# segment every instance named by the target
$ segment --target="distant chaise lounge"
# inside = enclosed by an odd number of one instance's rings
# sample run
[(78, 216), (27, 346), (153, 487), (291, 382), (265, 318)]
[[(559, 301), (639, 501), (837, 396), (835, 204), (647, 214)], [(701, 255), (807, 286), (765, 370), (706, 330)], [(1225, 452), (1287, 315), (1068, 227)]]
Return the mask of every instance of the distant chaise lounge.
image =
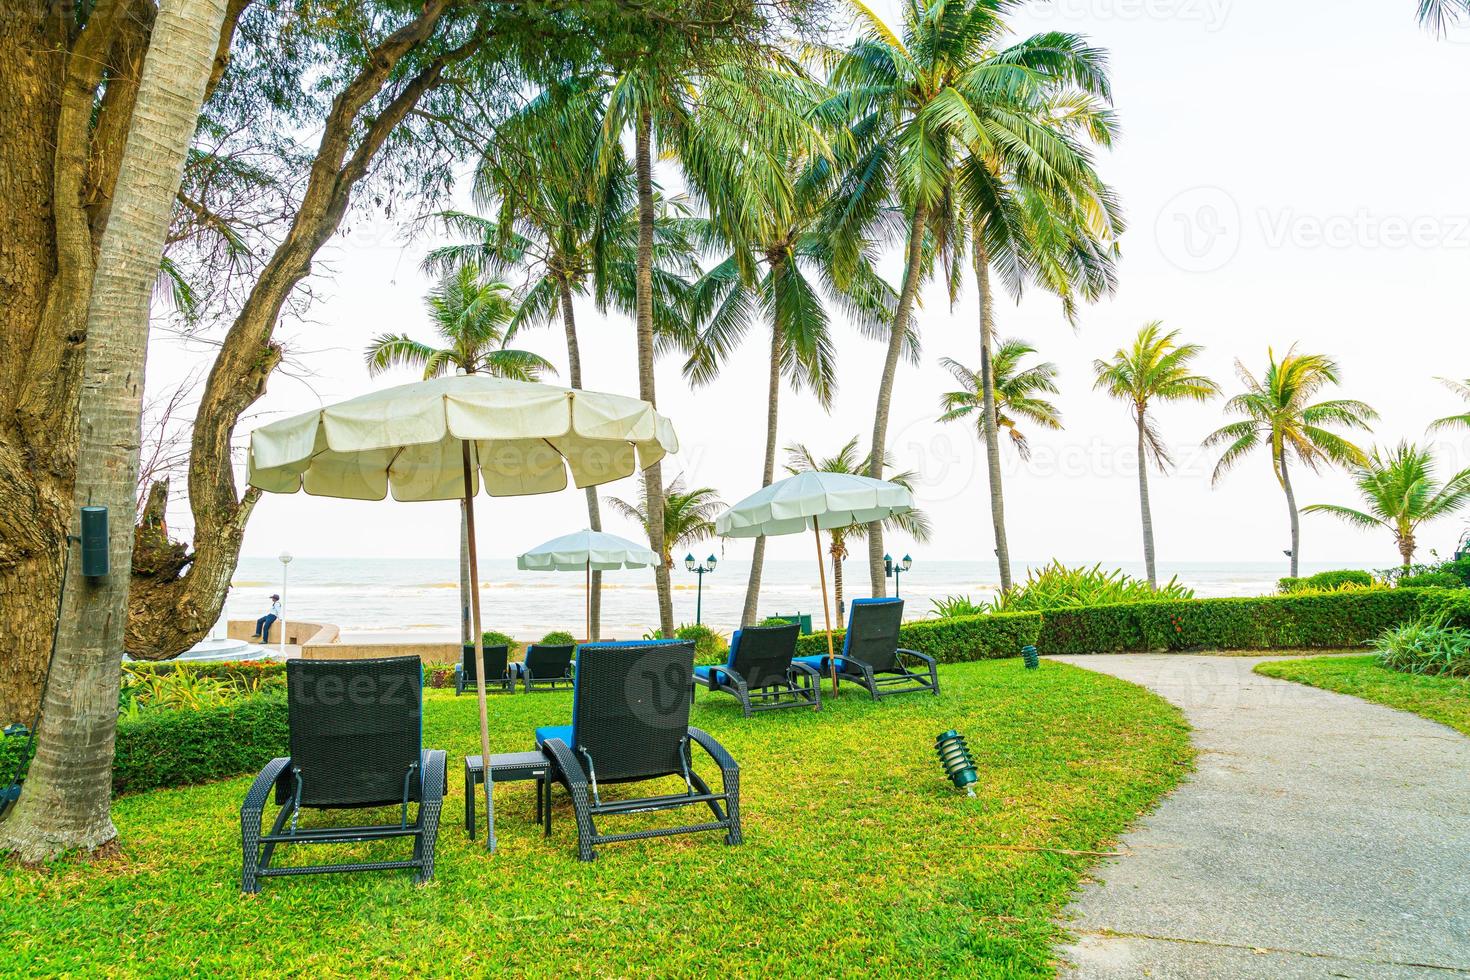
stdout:
[[(880, 599), (854, 599), (841, 654), (836, 658), (838, 678), (854, 681), (864, 686), (875, 700), (896, 694), (926, 691), (938, 696), (939, 682), (935, 658), (921, 652), (900, 648), (898, 642), (904, 601), (896, 598)], [(827, 675), (829, 669), (826, 655), (797, 658)], [(908, 660), (916, 660), (923, 669), (914, 671), (904, 664)]]
[[(485, 668), (486, 688), (487, 693), (495, 692), (514, 693), (516, 676), (510, 671), (508, 646), (504, 644), (482, 646), (482, 660)], [(455, 690), (456, 696), (476, 687), (477, 681), (474, 659), (474, 644), (464, 644), (463, 649), (463, 661), (455, 667)]]
[(558, 645), (531, 644), (527, 649), (523, 663), (517, 665), (519, 677), (523, 680), (525, 691), (529, 693), (536, 689), (555, 690), (571, 687), (573, 683), (575, 663), (574, 659), (575, 645)]
[[(639, 641), (585, 644), (578, 651), (571, 725), (536, 728), (536, 744), (553, 762), (556, 778), (570, 793), (577, 822), (579, 859), (590, 862), (600, 844), (703, 831), (723, 830), (727, 845), (742, 841), (739, 812), (739, 766), (709, 734), (688, 725), (694, 646), (689, 640)], [(613, 834), (599, 833), (597, 818), (705, 805), (715, 817), (709, 822)], [(633, 799), (602, 800), (601, 787), (673, 776), (683, 780), (685, 792)], [(721, 769), (722, 789), (715, 793), (693, 767), (691, 746), (697, 744)]]
[(710, 691), (722, 691), (738, 699), (747, 718), (756, 711), (808, 707), (821, 710), (820, 675), (815, 665), (794, 661), (800, 629), (799, 622), (780, 626), (752, 627), (736, 631), (732, 638), (726, 666), (695, 666), (693, 690), (705, 685)]
[[(249, 894), (259, 891), (261, 877), (397, 869), (415, 869), (418, 883), (432, 879), (439, 818), (446, 786), (446, 752), (421, 747), (422, 665), (418, 656), (349, 661), (297, 660), (287, 661), (289, 756), (272, 760), (254, 780), (241, 809), (242, 889)], [(271, 867), (273, 852), (281, 844), (319, 844), (375, 841), (400, 837), (413, 838), (412, 857), (406, 860), (281, 867)], [(399, 806), (399, 821), (381, 825), (297, 829), (301, 809), (344, 809)], [(273, 790), (279, 811), (268, 834), (261, 833), (265, 805)], [(409, 821), (409, 804), (417, 804), (413, 821)]]

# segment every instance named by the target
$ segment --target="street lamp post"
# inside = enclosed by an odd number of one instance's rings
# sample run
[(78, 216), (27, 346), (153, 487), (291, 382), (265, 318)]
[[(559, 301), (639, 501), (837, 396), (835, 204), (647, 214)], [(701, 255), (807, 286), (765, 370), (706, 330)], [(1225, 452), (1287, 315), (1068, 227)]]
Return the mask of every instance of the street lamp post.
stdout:
[(912, 557), (907, 554), (896, 564), (890, 555), (884, 554), (885, 575), (894, 579), (894, 592), (895, 598), (901, 597), (900, 590), (900, 578), (901, 574), (910, 570), (912, 565)]
[(289, 551), (282, 551), (278, 557), (282, 565), (281, 609), (279, 650), (281, 657), (285, 659), (286, 632), (287, 592), (288, 568), (294, 557)]
[(702, 580), (704, 575), (715, 571), (718, 559), (712, 554), (707, 557), (703, 563), (697, 563), (692, 553), (687, 555), (684, 561), (687, 571), (697, 574), (696, 626), (702, 623)]

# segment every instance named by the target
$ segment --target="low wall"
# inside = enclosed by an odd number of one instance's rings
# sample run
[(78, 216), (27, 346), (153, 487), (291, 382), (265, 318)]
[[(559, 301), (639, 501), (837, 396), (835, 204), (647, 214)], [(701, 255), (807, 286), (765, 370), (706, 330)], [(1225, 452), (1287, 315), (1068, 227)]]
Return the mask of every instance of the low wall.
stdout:
[(310, 643), (302, 647), (301, 656), (305, 659), (354, 660), (401, 656), (417, 656), (426, 664), (448, 665), (461, 662), (461, 649), (456, 643), (343, 643), (334, 641), (329, 643)]
[[(335, 643), (340, 635), (337, 625), (288, 620), (284, 624), (286, 645), (303, 646), (312, 644)], [(227, 636), (231, 639), (250, 641), (254, 635), (256, 620), (229, 620), (227, 627)], [(271, 625), (271, 643), (276, 643), (280, 641), (283, 623), (279, 621)]]

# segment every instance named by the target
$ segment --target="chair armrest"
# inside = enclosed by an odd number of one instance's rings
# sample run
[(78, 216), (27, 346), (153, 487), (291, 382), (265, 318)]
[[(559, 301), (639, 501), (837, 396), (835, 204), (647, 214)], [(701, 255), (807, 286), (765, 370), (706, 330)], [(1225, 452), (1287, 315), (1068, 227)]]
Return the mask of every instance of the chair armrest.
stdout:
[(794, 660), (790, 665), (790, 669), (799, 672), (808, 674), (820, 680), (821, 676), (821, 672), (816, 668), (809, 664)]
[(697, 743), (716, 763), (725, 772), (738, 772), (739, 765), (724, 747), (705, 731), (691, 726), (688, 730), (691, 741)]
[(439, 803), (448, 790), (447, 755), (446, 750), (422, 750), (421, 755), (421, 770), (423, 774), (421, 797), (421, 803)]
[(917, 651), (900, 647), (896, 652), (900, 655), (907, 655), (915, 657), (923, 661), (931, 667), (937, 666), (937, 662), (933, 656)]
[(543, 743), (543, 754), (549, 755), (557, 771), (568, 785), (587, 786), (586, 774), (571, 748), (562, 739), (551, 739)]
[(718, 686), (717, 674), (723, 674), (727, 676), (731, 684), (738, 687), (746, 684), (745, 680), (739, 673), (724, 665), (710, 665), (709, 685), (712, 691)]
[(262, 809), (280, 776), (290, 764), (290, 757), (279, 757), (270, 761), (255, 778), (242, 805), (242, 814), (250, 810), (258, 811)]
[(838, 659), (843, 660), (845, 664), (855, 665), (864, 675), (871, 676), (874, 671), (873, 666), (865, 662), (850, 656), (839, 655)]

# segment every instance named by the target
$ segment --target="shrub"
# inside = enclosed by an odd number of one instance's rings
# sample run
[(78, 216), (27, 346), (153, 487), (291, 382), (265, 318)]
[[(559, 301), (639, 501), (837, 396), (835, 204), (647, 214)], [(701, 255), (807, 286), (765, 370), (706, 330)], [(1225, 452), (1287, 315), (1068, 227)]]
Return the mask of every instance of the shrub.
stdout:
[(784, 617), (774, 616), (764, 618), (757, 626), (766, 627), (792, 625), (792, 620)]
[(142, 712), (138, 717), (119, 719), (113, 774), (113, 790), (119, 794), (191, 784), (258, 771), (269, 759), (287, 754), (288, 738), (287, 707), (284, 692), (277, 689), (201, 710), (163, 710)]
[(1420, 675), (1470, 677), (1470, 630), (1447, 623), (1445, 615), (1428, 616), (1386, 631), (1380, 637), (1375, 645), (1380, 665), (1393, 670)]
[[(902, 646), (928, 654), (941, 663), (951, 663), (1019, 656), (1022, 646), (1036, 644), (1042, 627), (1042, 617), (1034, 613), (988, 614), (945, 619), (912, 621), (901, 625), (899, 639)], [(798, 655), (825, 655), (827, 651), (826, 634), (820, 630), (798, 640)], [(840, 653), (846, 631), (833, 630), (833, 647)]]
[(1374, 586), (1374, 577), (1367, 571), (1350, 569), (1325, 571), (1304, 577), (1294, 578), (1287, 577), (1279, 580), (1278, 587), (1281, 594), (1291, 594), (1306, 591), (1331, 591), (1346, 588), (1359, 588)]
[(695, 644), (695, 663), (700, 664), (723, 663), (728, 655), (728, 639), (713, 629), (702, 624), (682, 624), (675, 631), (675, 638), (683, 640), (692, 640)]
[(1104, 572), (1099, 564), (1089, 568), (1068, 568), (1055, 561), (1041, 568), (1028, 571), (1026, 580), (996, 598), (989, 607), (992, 612), (1038, 612), (1054, 609), (1141, 601), (1149, 599), (1191, 599), (1194, 592), (1173, 579), (1156, 589), (1143, 580), (1133, 578), (1118, 570)]
[(518, 645), (516, 640), (508, 635), (495, 631), (485, 631), (482, 635), (482, 642), (484, 646), (507, 645), (513, 652)]
[(1435, 617), (1447, 625), (1470, 629), (1470, 590), (1426, 589), (1421, 592), (1421, 606), (1426, 617)]
[(576, 639), (572, 633), (565, 631), (550, 631), (539, 641), (541, 645), (552, 646), (556, 646), (575, 645)]
[(1403, 576), (1398, 579), (1399, 587), (1424, 588), (1444, 588), (1451, 589), (1462, 588), (1466, 586), (1457, 575), (1448, 571), (1427, 571)]
[(952, 618), (962, 616), (982, 615), (990, 610), (988, 605), (975, 603), (968, 595), (954, 595), (931, 601), (931, 613), (938, 618)]
[(1160, 601), (1046, 611), (1039, 646), (1044, 654), (1072, 654), (1220, 649), (1233, 650), (1312, 648), (1341, 648), (1367, 644), (1387, 629), (1416, 618), (1421, 610), (1426, 590), (1357, 589), (1345, 591), (1242, 598)]

